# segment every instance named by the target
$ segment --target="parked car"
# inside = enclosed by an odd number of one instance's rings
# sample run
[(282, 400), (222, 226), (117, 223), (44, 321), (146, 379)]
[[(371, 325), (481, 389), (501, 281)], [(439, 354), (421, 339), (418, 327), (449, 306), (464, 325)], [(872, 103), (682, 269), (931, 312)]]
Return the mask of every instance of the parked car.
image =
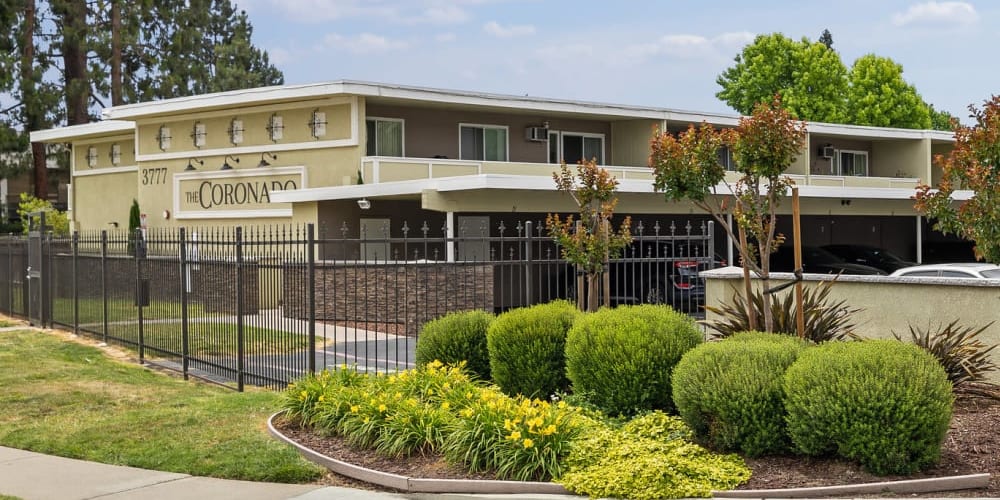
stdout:
[(983, 263), (948, 263), (944, 264), (935, 264), (919, 265), (903, 268), (893, 272), (890, 276), (897, 277), (931, 277), (954, 278), (985, 279), (1000, 279), (1000, 266), (995, 264)]
[[(876, 275), (884, 275), (889, 274), (879, 269), (871, 266), (849, 262), (819, 247), (802, 246), (802, 262), (803, 272), (808, 273), (831, 274)], [(792, 246), (781, 246), (771, 257), (771, 271), (782, 272), (794, 272), (794, 252)]]
[(847, 262), (874, 267), (890, 273), (902, 268), (916, 265), (916, 263), (905, 260), (884, 249), (867, 245), (843, 244), (824, 245), (821, 248), (833, 254)]

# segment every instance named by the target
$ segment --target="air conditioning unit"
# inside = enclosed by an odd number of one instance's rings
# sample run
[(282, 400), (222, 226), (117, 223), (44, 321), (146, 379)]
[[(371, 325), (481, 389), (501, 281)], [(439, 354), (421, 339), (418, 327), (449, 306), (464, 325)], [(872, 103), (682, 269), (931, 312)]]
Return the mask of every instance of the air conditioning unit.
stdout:
[(526, 139), (529, 141), (543, 142), (548, 140), (548, 127), (526, 127)]
[(822, 158), (831, 159), (835, 156), (835, 151), (834, 147), (830, 146), (825, 146), (820, 148), (820, 154)]

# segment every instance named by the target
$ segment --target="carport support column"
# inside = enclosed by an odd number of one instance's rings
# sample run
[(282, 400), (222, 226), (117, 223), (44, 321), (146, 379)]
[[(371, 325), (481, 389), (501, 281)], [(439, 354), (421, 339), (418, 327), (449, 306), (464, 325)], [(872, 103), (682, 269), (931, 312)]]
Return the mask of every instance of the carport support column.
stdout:
[(916, 260), (917, 264), (922, 264), (922, 216), (917, 214), (916, 219)]
[(455, 262), (455, 221), (454, 212), (450, 211), (446, 213), (446, 258), (447, 262)]
[[(732, 266), (736, 265), (734, 262), (734, 244), (732, 236), (727, 233), (727, 261), (728, 265)], [(733, 229), (733, 217), (731, 213), (726, 215), (727, 219), (728, 226)]]

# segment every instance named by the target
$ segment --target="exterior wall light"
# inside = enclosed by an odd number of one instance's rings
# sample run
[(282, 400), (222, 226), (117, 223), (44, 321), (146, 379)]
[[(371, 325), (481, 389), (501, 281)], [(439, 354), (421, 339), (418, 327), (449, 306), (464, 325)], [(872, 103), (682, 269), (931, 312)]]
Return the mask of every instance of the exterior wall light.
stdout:
[(222, 166), (221, 165), (220, 170), (232, 170), (234, 167), (227, 161), (231, 158), (234, 162), (238, 164), (240, 160), (236, 157), (232, 155), (227, 155)]
[(93, 168), (97, 166), (97, 160), (98, 156), (97, 151), (95, 146), (89, 146), (87, 152), (86, 158), (87, 160), (87, 164), (89, 168)]
[(261, 153), (261, 159), (257, 166), (259, 168), (269, 167), (272, 164), (266, 160), (265, 157), (269, 157), (272, 161), (277, 159), (277, 155), (272, 153), (266, 152)]
[(121, 147), (118, 143), (114, 143), (111, 147), (109, 155), (112, 165), (118, 166), (121, 162)]
[(193, 126), (191, 136), (193, 140), (193, 144), (196, 148), (200, 148), (205, 146), (207, 132), (205, 124), (201, 122), (195, 122)]
[(312, 137), (318, 139), (325, 136), (327, 123), (326, 118), (326, 113), (317, 109), (312, 112), (310, 120), (308, 124), (310, 128)]
[(230, 123), (228, 131), (231, 144), (235, 146), (243, 143), (244, 135), (244, 128), (243, 121), (237, 118), (233, 118)]
[(159, 147), (162, 151), (166, 151), (170, 149), (171, 145), (171, 139), (170, 128), (164, 125), (160, 125), (157, 137)]
[(193, 159), (189, 159), (188, 163), (184, 170), (187, 171), (196, 171), (197, 169), (193, 164), (193, 163), (197, 163), (202, 166), (204, 165), (204, 160), (199, 159), (195, 158), (191, 158)]
[(268, 132), (270, 140), (273, 142), (277, 142), (281, 140), (283, 136), (283, 120), (281, 116), (274, 112), (269, 119), (266, 128)]
[(371, 203), (367, 198), (363, 198), (356, 201), (358, 205), (361, 210), (367, 210), (371, 208)]

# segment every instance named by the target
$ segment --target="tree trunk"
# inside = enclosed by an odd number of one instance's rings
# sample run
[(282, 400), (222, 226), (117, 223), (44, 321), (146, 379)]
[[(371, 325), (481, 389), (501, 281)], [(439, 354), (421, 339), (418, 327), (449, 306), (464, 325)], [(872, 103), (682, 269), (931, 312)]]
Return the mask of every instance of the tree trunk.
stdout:
[(112, 106), (116, 106), (124, 104), (122, 85), (122, 58), (121, 35), (121, 9), (119, 0), (111, 0), (110, 5), (111, 13), (111, 59), (110, 63), (111, 91)]
[[(34, 35), (36, 20), (36, 9), (35, 0), (26, 0), (24, 7), (24, 27), (20, 65), (20, 82), (23, 104), (25, 111), (25, 124), (28, 132), (43, 129), (44, 119), (44, 113), (38, 102), (34, 72), (34, 62), (35, 56)], [(36, 198), (47, 199), (47, 190), (48, 186), (45, 147), (43, 143), (31, 143), (33, 182), (33, 193)]]
[(87, 69), (86, 33), (87, 29), (86, 15), (87, 11), (86, 0), (65, 0), (61, 10), (63, 30), (62, 48), (65, 78), (67, 125), (85, 124), (89, 122), (88, 108), (90, 93), (90, 85)]
[(587, 311), (594, 311), (598, 310), (600, 302), (600, 284), (601, 272), (587, 275), (588, 290), (587, 303)]

